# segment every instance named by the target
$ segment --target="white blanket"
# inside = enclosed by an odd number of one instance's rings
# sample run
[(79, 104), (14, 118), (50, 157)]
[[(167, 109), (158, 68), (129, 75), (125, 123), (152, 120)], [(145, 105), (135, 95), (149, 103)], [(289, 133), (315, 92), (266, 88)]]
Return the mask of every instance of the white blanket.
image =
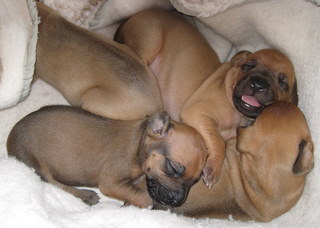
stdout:
[(37, 13), (33, 0), (1, 0), (0, 3), (0, 110), (6, 108), (13, 106), (23, 99), (28, 95), (33, 74), (35, 58), (35, 49), (37, 38), (37, 24), (38, 26)]
[[(288, 54), (294, 63), (297, 75), (301, 109), (303, 110), (309, 123), (315, 145), (315, 168), (309, 175), (303, 196), (296, 206), (283, 215), (269, 223), (245, 222), (234, 221), (231, 216), (228, 220), (208, 219), (197, 220), (175, 215), (167, 211), (154, 211), (129, 207), (121, 208), (121, 202), (103, 197), (100, 203), (91, 207), (87, 206), (78, 199), (52, 185), (43, 182), (32, 170), (21, 163), (7, 157), (6, 148), (6, 138), (13, 125), (25, 115), (44, 105), (53, 104), (68, 104), (65, 100), (56, 90), (39, 80), (33, 85), (30, 96), (24, 101), (12, 108), (0, 111), (0, 200), (0, 227), (7, 227), (151, 227), (298, 227), (315, 227), (320, 226), (320, 184), (318, 180), (320, 176), (319, 164), (320, 160), (319, 150), (320, 122), (319, 109), (320, 93), (317, 87), (320, 85), (320, 46), (318, 42), (320, 38), (320, 7), (303, 0), (268, 0), (251, 3), (240, 5), (230, 5), (229, 9), (223, 8), (214, 15), (201, 14), (201, 8), (194, 9), (192, 5), (186, 6), (184, 1), (172, 0), (177, 8), (185, 12), (210, 17), (199, 17), (195, 23), (208, 39), (213, 46), (217, 48), (220, 58), (224, 60), (237, 50), (245, 49), (254, 50), (265, 47), (275, 47)], [(109, 0), (105, 2), (114, 8), (115, 15), (102, 20), (105, 11), (114, 12), (105, 5), (98, 12), (97, 17), (91, 17), (89, 10), (85, 14), (88, 21), (83, 20), (83, 25), (107, 34), (112, 34), (115, 28), (114, 23), (123, 18), (124, 14), (128, 16), (140, 9), (150, 8), (156, 3), (158, 7), (170, 8), (171, 6), (167, 0), (160, 1), (138, 0)], [(53, 2), (62, 2), (64, 7), (75, 2), (86, 4), (93, 0), (49, 0)], [(115, 9), (135, 9), (117, 14)], [(222, 0), (206, 0), (206, 4)], [(3, 2), (8, 0), (1, 0), (0, 9)], [(97, 8), (92, 7), (91, 9), (96, 12)], [(200, 21), (209, 26), (204, 26)]]

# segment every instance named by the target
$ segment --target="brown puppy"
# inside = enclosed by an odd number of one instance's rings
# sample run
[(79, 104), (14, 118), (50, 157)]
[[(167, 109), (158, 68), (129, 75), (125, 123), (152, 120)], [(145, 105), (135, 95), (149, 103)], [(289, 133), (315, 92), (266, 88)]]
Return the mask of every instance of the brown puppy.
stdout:
[(278, 102), (266, 108), (258, 117), (253, 125), (246, 128), (240, 128), (238, 132), (238, 138), (229, 140), (227, 145), (226, 160), (223, 165), (221, 178), (213, 188), (209, 189), (201, 182), (199, 182), (191, 188), (189, 195), (185, 203), (181, 207), (174, 209), (175, 212), (196, 217), (208, 217), (226, 216), (231, 214), (238, 218), (244, 219), (248, 217), (259, 221), (269, 221), (287, 211), (294, 206), (302, 194), (306, 178), (306, 174), (311, 171), (314, 165), (313, 152), (313, 145), (307, 123), (301, 111), (294, 105), (288, 102)]
[(144, 63), (148, 65), (156, 77), (160, 88), (165, 109), (174, 120), (179, 120), (180, 111), (184, 103), (221, 63), (216, 54), (199, 31), (177, 15), (168, 11), (162, 10), (148, 10), (136, 14), (123, 24), (116, 32), (115, 39), (117, 42), (124, 43), (137, 53)]
[(114, 119), (132, 120), (133, 119), (141, 119), (156, 112), (163, 110), (160, 92), (156, 80), (149, 69), (141, 62), (134, 52), (124, 45), (118, 44), (112, 40), (90, 31), (81, 28), (68, 22), (54, 11), (41, 3), (37, 3), (39, 15), (41, 19), (39, 26), (39, 37), (37, 45), (37, 58), (35, 70), (35, 75), (49, 83), (62, 93), (64, 96), (72, 105), (79, 106), (93, 113)]
[(214, 72), (200, 87), (185, 104), (181, 112), (181, 120), (196, 129), (203, 136), (208, 152), (208, 157), (204, 172), (205, 182), (210, 186), (218, 181), (225, 154), (225, 142), (236, 135), (236, 128), (242, 125), (246, 125), (247, 121), (258, 116), (265, 106), (269, 105), (277, 101), (289, 101), (297, 104), (296, 80), (293, 66), (288, 58), (278, 51), (270, 49), (263, 49), (252, 54), (248, 52), (242, 52), (233, 57), (230, 63), (225, 63)]
[[(200, 135), (191, 127), (172, 121), (167, 113), (163, 112), (157, 113), (148, 119), (133, 121), (127, 121), (113, 120), (94, 115), (79, 108), (68, 106), (48, 106), (30, 114), (17, 123), (10, 134), (7, 143), (8, 154), (17, 158), (36, 170), (43, 179), (67, 191), (91, 205), (97, 203), (99, 198), (94, 191), (76, 189), (71, 186), (84, 186), (99, 187), (102, 193), (106, 195), (140, 207), (147, 207), (153, 204), (148, 194), (154, 199), (163, 204), (178, 206), (184, 202), (190, 188), (199, 178), (205, 162), (206, 155), (204, 143)], [(145, 176), (147, 180), (147, 189), (138, 182)]]
[(180, 115), (181, 121), (195, 128), (204, 138), (208, 151), (208, 158), (204, 171), (204, 180), (210, 187), (218, 180), (225, 155), (225, 141), (235, 136), (237, 127), (248, 120), (257, 116), (265, 106), (277, 101), (286, 100), (297, 103), (296, 81), (293, 67), (289, 59), (278, 51), (269, 49), (262, 50), (252, 54), (245, 51), (236, 55), (230, 63), (221, 64), (215, 53), (197, 31), (190, 25), (168, 11), (152, 10), (136, 14), (121, 26), (116, 35), (115, 39), (126, 44), (133, 49), (152, 70), (156, 77), (159, 84), (165, 109), (175, 118)]

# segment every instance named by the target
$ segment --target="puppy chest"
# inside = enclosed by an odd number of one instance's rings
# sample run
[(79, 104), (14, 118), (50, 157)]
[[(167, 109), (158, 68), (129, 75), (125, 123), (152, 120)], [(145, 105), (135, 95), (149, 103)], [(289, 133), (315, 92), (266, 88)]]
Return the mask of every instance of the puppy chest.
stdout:
[(231, 138), (236, 136), (236, 131), (240, 124), (240, 118), (236, 117), (231, 118), (226, 116), (224, 119), (223, 117), (219, 124), (219, 131), (222, 136), (225, 139), (223, 140), (228, 140)]

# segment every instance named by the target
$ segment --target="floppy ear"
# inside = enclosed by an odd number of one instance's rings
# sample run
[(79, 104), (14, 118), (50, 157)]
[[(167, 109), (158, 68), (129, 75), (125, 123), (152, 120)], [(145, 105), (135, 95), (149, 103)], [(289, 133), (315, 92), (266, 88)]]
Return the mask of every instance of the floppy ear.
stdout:
[(160, 112), (151, 116), (149, 120), (148, 121), (147, 129), (148, 133), (149, 136), (157, 138), (161, 138), (166, 136), (168, 132), (170, 125), (170, 116), (165, 112)]
[(249, 55), (252, 54), (251, 52), (247, 51), (243, 50), (245, 51), (241, 51), (236, 54), (231, 58), (230, 62), (234, 65), (239, 65), (243, 64)]
[(298, 156), (293, 166), (293, 168), (292, 170), (294, 174), (299, 175), (304, 175), (308, 173), (313, 169), (314, 165), (313, 148), (313, 144), (311, 140), (312, 139), (306, 139), (308, 140), (302, 139), (299, 145), (299, 151)]

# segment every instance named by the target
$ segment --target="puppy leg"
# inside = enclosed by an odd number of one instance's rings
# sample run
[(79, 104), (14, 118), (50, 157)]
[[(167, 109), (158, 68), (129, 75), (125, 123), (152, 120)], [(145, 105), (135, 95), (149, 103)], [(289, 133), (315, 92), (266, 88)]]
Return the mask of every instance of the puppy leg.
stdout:
[[(112, 92), (101, 89), (98, 87), (94, 88), (90, 88), (87, 92), (85, 92), (81, 98), (81, 108), (82, 108), (94, 114), (113, 119), (129, 120), (146, 118), (145, 116), (152, 114), (160, 110), (159, 103), (155, 102), (154, 103), (154, 99), (148, 99), (148, 96), (144, 97), (130, 97), (130, 91), (126, 91), (126, 94), (115, 91), (116, 96), (112, 96)], [(131, 101), (129, 102), (124, 102), (127, 104), (123, 105), (123, 101)], [(130, 114), (128, 117), (128, 112)]]
[[(156, 57), (159, 53), (162, 47), (164, 34), (162, 34), (162, 28), (158, 28), (160, 27), (156, 25), (150, 28), (149, 25), (144, 25), (149, 27), (148, 29), (148, 37), (142, 30), (136, 29), (131, 29), (132, 26), (135, 26), (135, 18), (131, 18), (131, 19), (122, 25), (118, 30), (115, 35), (114, 40), (120, 43), (123, 43), (129, 46), (140, 58), (146, 65), (150, 66), (154, 61)], [(131, 37), (135, 37), (135, 39), (130, 39)], [(145, 26), (140, 23), (140, 26)]]
[(99, 201), (99, 197), (96, 192), (89, 190), (82, 190), (74, 188), (75, 187), (65, 185), (55, 179), (52, 175), (50, 171), (46, 168), (42, 168), (40, 173), (39, 173), (42, 179), (47, 182), (53, 184), (57, 186), (63, 190), (70, 193), (76, 197), (79, 198), (85, 203), (89, 205), (93, 205), (98, 203)]
[(220, 134), (218, 126), (216, 121), (207, 116), (202, 115), (198, 115), (197, 110), (198, 109), (194, 109), (196, 112), (189, 113), (186, 117), (186, 113), (182, 113), (181, 117), (181, 121), (195, 128), (200, 134), (203, 138), (206, 146), (208, 155), (205, 167), (203, 168), (204, 181), (209, 188), (218, 181), (220, 177), (222, 166), (225, 156), (225, 148), (226, 150), (225, 142), (221, 134)]
[(206, 184), (209, 188), (213, 185), (219, 180), (221, 173), (222, 166), (225, 156), (225, 149), (226, 149), (224, 140), (220, 133), (218, 132), (218, 128), (212, 128), (211, 130), (205, 131), (202, 133), (206, 146), (207, 146), (208, 156), (206, 163), (206, 164), (203, 170), (204, 180)]

